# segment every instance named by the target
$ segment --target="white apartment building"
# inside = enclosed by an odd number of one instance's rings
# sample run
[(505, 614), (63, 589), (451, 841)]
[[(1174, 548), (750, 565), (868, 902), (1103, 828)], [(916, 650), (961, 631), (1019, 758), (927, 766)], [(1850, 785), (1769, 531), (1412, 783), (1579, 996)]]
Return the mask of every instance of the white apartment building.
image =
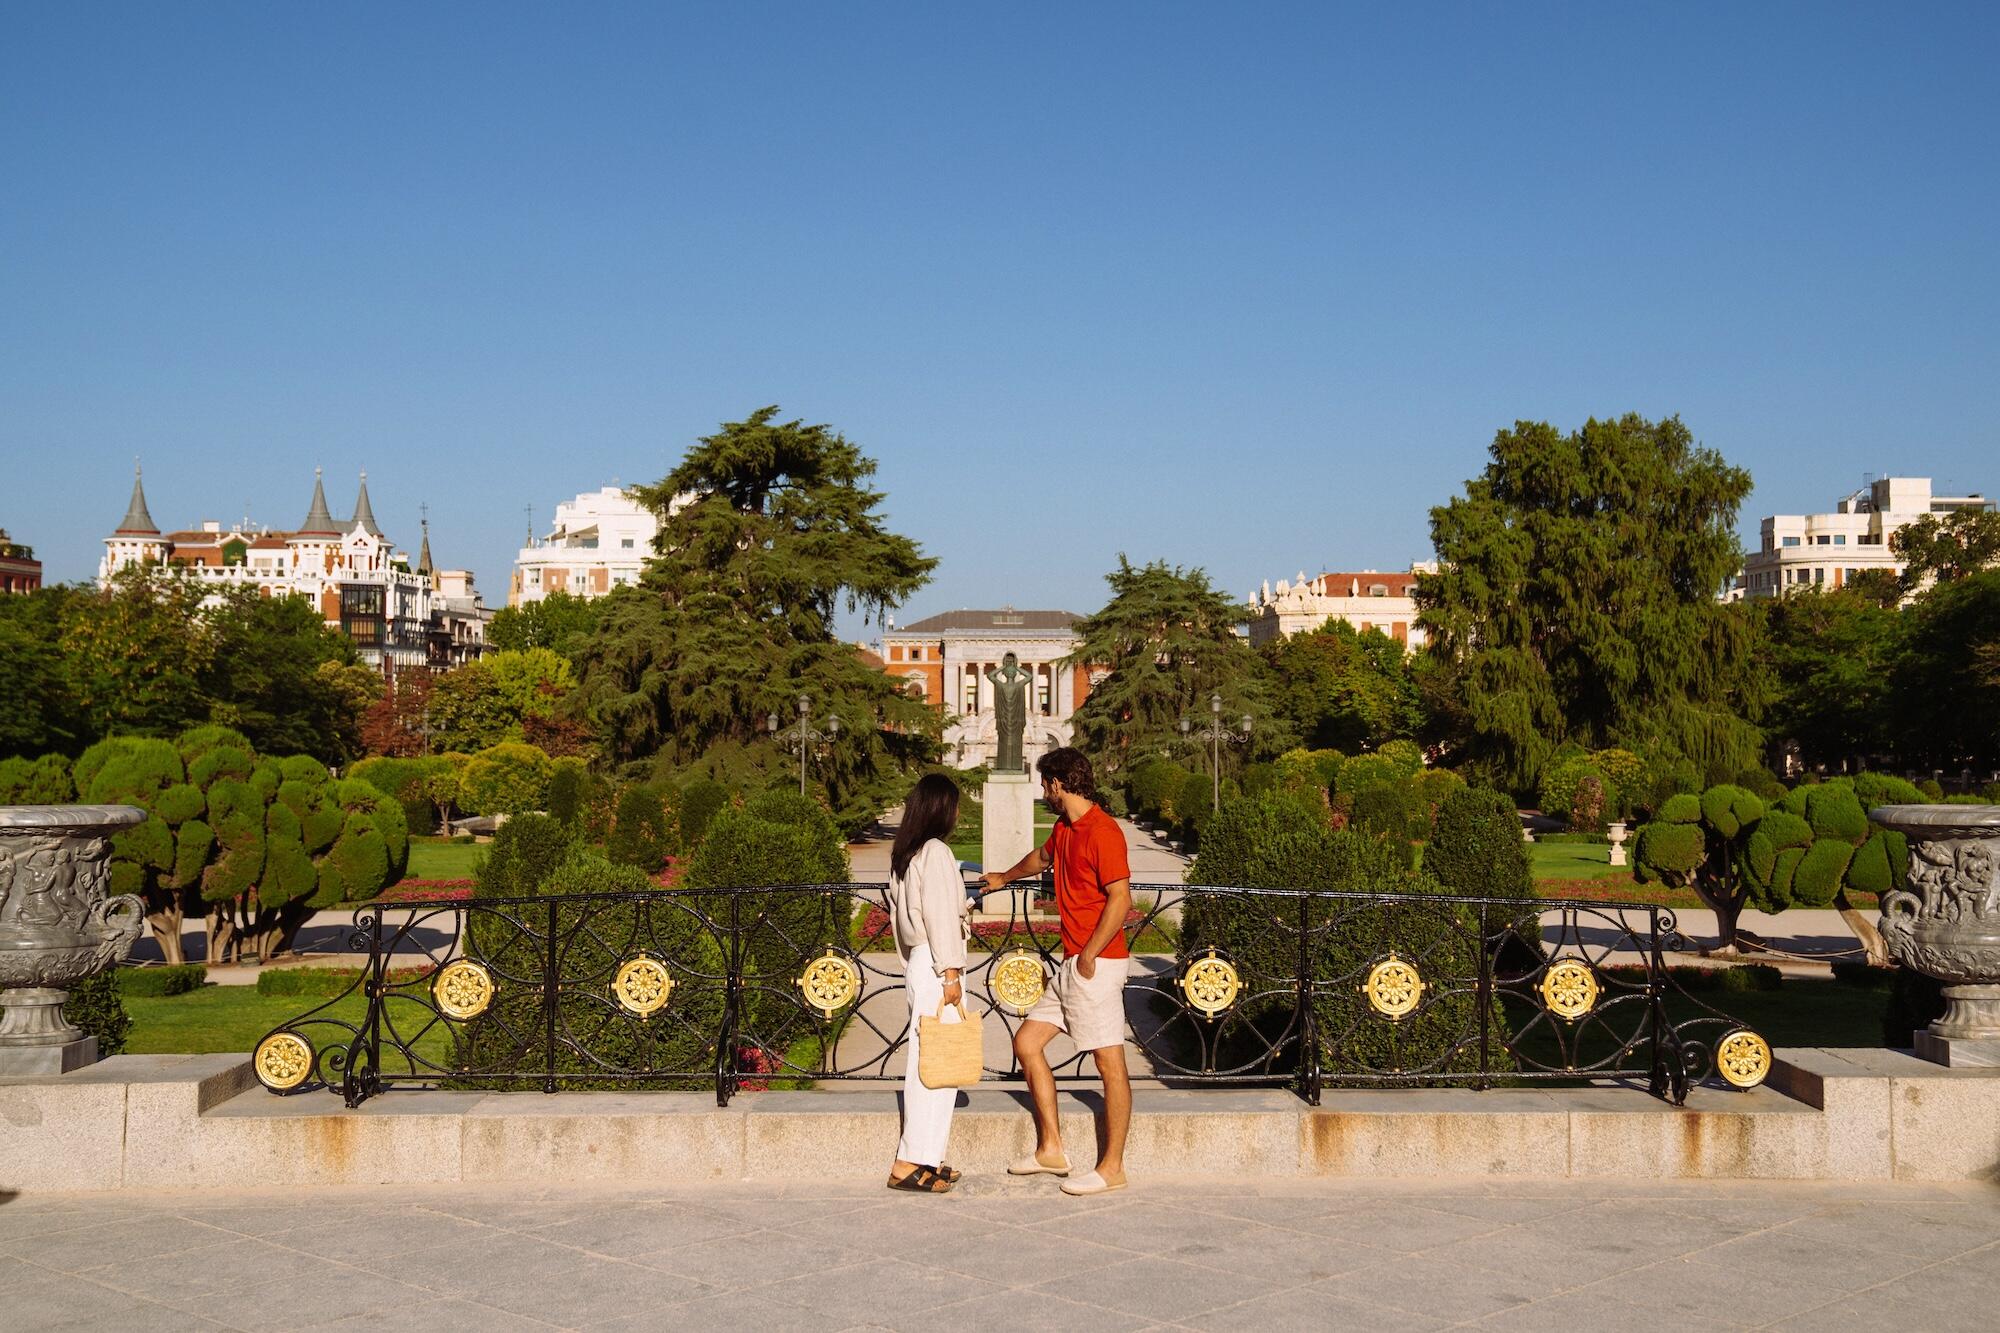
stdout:
[(518, 553), (508, 599), (509, 607), (537, 601), (558, 590), (583, 598), (602, 597), (615, 588), (636, 583), (645, 561), (651, 556), (659, 522), (655, 512), (639, 503), (628, 489), (609, 485), (557, 504), (553, 524), (545, 537), (533, 538)]
[(1422, 575), (1436, 572), (1435, 562), (1416, 562), (1405, 572), (1325, 572), (1309, 580), (1301, 570), (1296, 580), (1278, 580), (1275, 592), (1267, 579), (1248, 600), (1247, 636), (1252, 646), (1260, 646), (1291, 635), (1320, 628), (1331, 618), (1342, 619), (1360, 631), (1375, 630), (1413, 650), (1422, 646), (1426, 637), (1416, 618), (1415, 585)]
[(1900, 576), (1904, 567), (1890, 546), (1891, 535), (1924, 515), (1945, 515), (1964, 510), (1993, 510), (1995, 502), (1977, 493), (1960, 496), (1933, 495), (1931, 478), (1886, 477), (1874, 480), (1838, 502), (1834, 512), (1810, 515), (1772, 515), (1761, 520), (1759, 550), (1745, 556), (1744, 567), (1729, 595), (1733, 598), (1767, 598), (1806, 584), (1838, 589), (1863, 571), (1879, 570)]

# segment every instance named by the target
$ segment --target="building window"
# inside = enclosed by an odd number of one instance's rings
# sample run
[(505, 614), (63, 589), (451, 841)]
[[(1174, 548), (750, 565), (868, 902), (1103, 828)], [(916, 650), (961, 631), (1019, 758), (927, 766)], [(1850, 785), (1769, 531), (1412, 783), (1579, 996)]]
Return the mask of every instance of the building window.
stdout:
[(1796, 547), (1801, 545), (1801, 538), (1796, 536), (1787, 536), (1782, 539), (1783, 546), (1788, 547)]
[(620, 544), (621, 549), (629, 550), (634, 548), (634, 538), (627, 537), (621, 539)]
[(1836, 534), (1833, 538), (1833, 545), (1842, 546), (1846, 545), (1846, 534)]

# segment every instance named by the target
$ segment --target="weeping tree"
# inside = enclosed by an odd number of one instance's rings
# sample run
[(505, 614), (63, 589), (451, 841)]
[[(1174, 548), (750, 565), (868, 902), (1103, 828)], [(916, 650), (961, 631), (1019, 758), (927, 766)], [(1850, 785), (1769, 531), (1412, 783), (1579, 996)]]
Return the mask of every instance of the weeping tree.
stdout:
[(595, 627), (572, 648), (580, 681), (569, 705), (591, 724), (612, 763), (650, 762), (661, 776), (692, 774), (738, 787), (760, 786), (796, 764), (765, 724), (771, 714), (791, 724), (799, 695), (805, 694), (822, 731), (829, 715), (839, 717), (838, 735), (820, 744), (808, 772), (843, 828), (863, 825), (900, 792), (899, 771), (935, 756), (940, 719), (834, 633), (840, 608), (878, 617), (925, 585), (935, 564), (913, 541), (889, 531), (876, 509), (884, 496), (868, 485), (876, 464), (829, 426), (777, 421), (777, 408), (768, 406), (698, 441), (678, 467), (655, 485), (635, 489), (638, 499), (661, 516), (660, 532), (639, 584), (603, 599)]
[(1544, 765), (1564, 744), (1678, 753), (1713, 780), (1757, 765), (1761, 744), (1762, 675), (1754, 668), (1755, 620), (1744, 607), (1716, 601), (1741, 560), (1734, 522), (1751, 477), (1693, 439), (1677, 417), (1655, 423), (1630, 414), (1565, 434), (1547, 423), (1521, 422), (1496, 434), (1485, 471), (1430, 517), (1439, 571), (1419, 579), (1417, 598), (1433, 652), (1452, 662), (1463, 701), (1466, 750), (1505, 788), (1530, 794)]

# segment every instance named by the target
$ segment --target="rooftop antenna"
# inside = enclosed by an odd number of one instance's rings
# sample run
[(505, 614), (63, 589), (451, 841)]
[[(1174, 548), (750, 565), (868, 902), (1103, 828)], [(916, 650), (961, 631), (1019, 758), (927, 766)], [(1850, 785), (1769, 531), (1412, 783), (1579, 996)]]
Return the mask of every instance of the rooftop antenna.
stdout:
[(530, 547), (534, 546), (533, 525), (532, 517), (533, 507), (531, 503), (523, 507), (527, 518), (527, 534), (526, 545)]

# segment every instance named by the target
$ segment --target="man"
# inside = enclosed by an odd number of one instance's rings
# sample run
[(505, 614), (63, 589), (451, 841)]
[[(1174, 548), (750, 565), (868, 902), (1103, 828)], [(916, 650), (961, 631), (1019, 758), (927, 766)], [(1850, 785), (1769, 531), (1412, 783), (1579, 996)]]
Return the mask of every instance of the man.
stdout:
[[(1072, 1195), (1096, 1194), (1125, 1187), (1124, 1150), (1131, 1115), (1131, 1087), (1125, 1059), (1123, 989), (1130, 958), (1123, 931), (1131, 901), (1129, 862), (1123, 836), (1116, 822), (1097, 805), (1091, 764), (1077, 749), (1062, 747), (1045, 753), (1037, 762), (1045, 803), (1058, 819), (1049, 839), (1008, 870), (983, 875), (990, 893), (1014, 880), (1054, 868), (1064, 961), (1055, 978), (1014, 1036), (1014, 1049), (1031, 1091), (1037, 1132), (1036, 1150), (1008, 1168), (1015, 1175), (1046, 1173), (1067, 1177), (1060, 1188)], [(1104, 1129), (1096, 1169), (1074, 1178), (1062, 1145), (1054, 1077), (1044, 1050), (1058, 1032), (1067, 1032), (1080, 1050), (1092, 1053), (1104, 1088)]]

